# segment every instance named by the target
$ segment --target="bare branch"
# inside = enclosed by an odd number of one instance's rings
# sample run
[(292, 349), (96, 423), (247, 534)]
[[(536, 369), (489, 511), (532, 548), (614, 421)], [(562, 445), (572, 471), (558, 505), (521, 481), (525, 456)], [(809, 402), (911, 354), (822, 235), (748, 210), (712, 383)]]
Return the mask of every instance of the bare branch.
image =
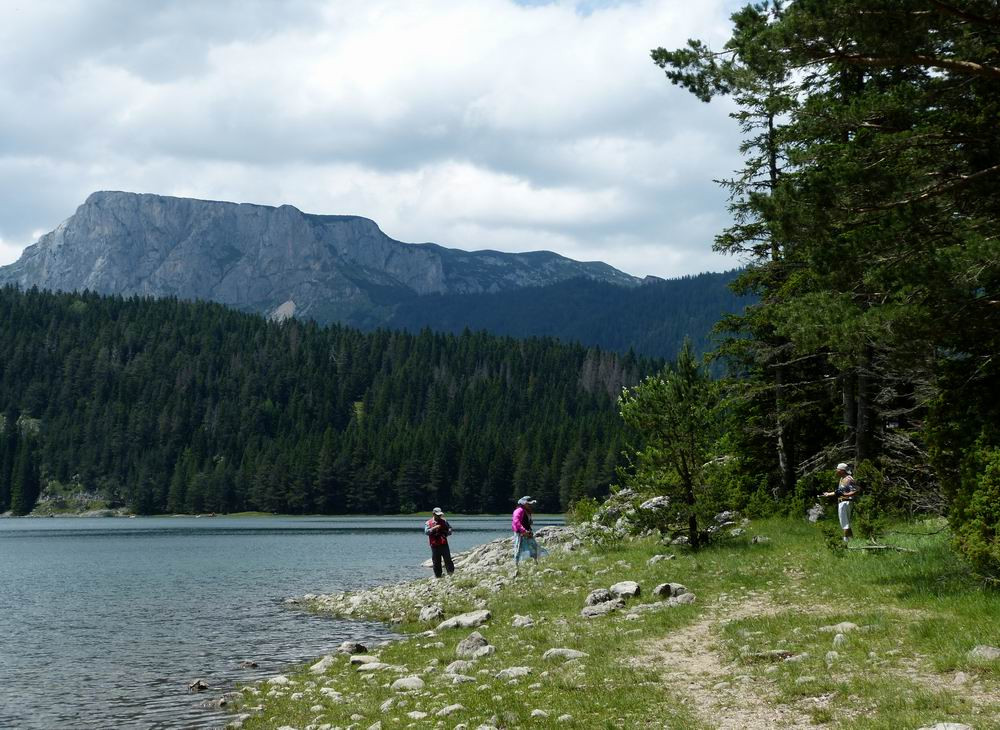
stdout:
[(995, 27), (1000, 27), (1000, 19), (994, 18), (990, 18), (973, 14), (967, 11), (954, 6), (941, 0), (930, 0), (931, 4), (943, 13), (954, 16), (973, 24)]
[(817, 59), (819, 61), (837, 60), (848, 64), (866, 67), (889, 68), (905, 66), (914, 66), (926, 68), (934, 68), (958, 72), (962, 74), (994, 79), (1000, 79), (1000, 68), (970, 61), (938, 58), (921, 54), (917, 54), (910, 56), (892, 56), (884, 57), (845, 53), (835, 50), (833, 52)]

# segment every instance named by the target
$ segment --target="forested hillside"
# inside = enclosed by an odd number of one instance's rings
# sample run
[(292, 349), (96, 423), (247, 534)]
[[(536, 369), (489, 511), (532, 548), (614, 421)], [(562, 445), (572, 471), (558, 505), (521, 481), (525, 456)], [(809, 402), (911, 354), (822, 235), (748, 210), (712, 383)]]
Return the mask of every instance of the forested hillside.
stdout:
[(604, 282), (578, 278), (550, 285), (486, 294), (431, 295), (419, 297), (396, 309), (388, 325), (415, 331), (428, 326), (437, 330), (460, 332), (466, 327), (519, 337), (552, 336), (567, 341), (580, 342), (623, 353), (631, 350), (651, 356), (672, 359), (676, 357), (685, 339), (690, 337), (699, 351), (711, 350), (710, 334), (717, 321), (725, 315), (741, 313), (745, 305), (755, 302), (754, 296), (737, 296), (728, 286), (737, 276), (738, 271), (707, 273), (668, 280), (650, 280), (637, 287), (627, 288)]
[(3, 415), (0, 459), (0, 510), (27, 511), (39, 487), (50, 484), (98, 493), (110, 504), (128, 505), (142, 513), (258, 510), (295, 513), (394, 512), (434, 507), (470, 512), (506, 510), (515, 494), (534, 493), (545, 510), (561, 509), (577, 497), (606, 490), (621, 453), (624, 435), (615, 403), (621, 389), (656, 369), (656, 362), (541, 339), (517, 340), (480, 333), (449, 334), (369, 332), (292, 320), (279, 324), (213, 304), (19, 291), (10, 287), (0, 290), (0, 411)]

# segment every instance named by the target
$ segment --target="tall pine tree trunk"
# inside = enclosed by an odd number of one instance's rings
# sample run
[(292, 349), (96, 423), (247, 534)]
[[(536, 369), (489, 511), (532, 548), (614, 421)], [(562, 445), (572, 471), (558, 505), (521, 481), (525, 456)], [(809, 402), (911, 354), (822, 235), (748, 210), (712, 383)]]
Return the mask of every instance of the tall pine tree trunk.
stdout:
[(857, 382), (857, 421), (855, 435), (855, 464), (874, 458), (876, 449), (875, 428), (876, 419), (874, 399), (874, 388), (871, 373), (873, 354), (870, 346), (866, 346), (864, 350), (864, 358), (858, 371)]
[(777, 434), (777, 445), (778, 459), (781, 476), (778, 492), (775, 496), (780, 499), (793, 492), (796, 480), (794, 438), (784, 416), (785, 404), (785, 368), (779, 365), (775, 370), (775, 403)]

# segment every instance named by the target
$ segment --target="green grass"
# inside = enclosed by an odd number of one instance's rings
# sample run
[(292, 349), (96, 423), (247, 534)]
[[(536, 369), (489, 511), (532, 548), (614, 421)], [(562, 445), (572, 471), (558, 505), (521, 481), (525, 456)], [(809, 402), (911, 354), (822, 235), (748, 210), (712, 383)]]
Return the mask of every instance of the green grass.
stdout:
[[(475, 661), (476, 682), (454, 685), (441, 683), (444, 667), (455, 659), (455, 645), (470, 632), (459, 629), (391, 644), (379, 652), (381, 661), (405, 666), (428, 682), (418, 695), (398, 695), (388, 687), (397, 674), (360, 675), (341, 656), (323, 678), (301, 673), (288, 675), (297, 685), (278, 689), (271, 697), (252, 695), (256, 688), (245, 688), (245, 707), (261, 706), (259, 714), (245, 721), (246, 728), (333, 726), (365, 728), (380, 719), (384, 728), (477, 726), (495, 716), (504, 727), (643, 728), (710, 728), (715, 726), (684, 682), (665, 682), (663, 663), (651, 658), (650, 646), (711, 617), (709, 632), (729, 684), (746, 683), (765, 708), (792, 710), (816, 726), (865, 729), (916, 728), (940, 722), (964, 722), (978, 729), (1000, 727), (1000, 662), (984, 664), (968, 660), (967, 651), (979, 643), (1000, 646), (1000, 596), (976, 583), (948, 549), (946, 534), (890, 535), (887, 540), (917, 553), (828, 551), (819, 528), (801, 521), (775, 520), (755, 523), (747, 535), (767, 535), (772, 542), (753, 546), (745, 539), (691, 553), (646, 540), (611, 547), (554, 555), (495, 594), (479, 584), (480, 578), (457, 575), (444, 603), (448, 616), (486, 602), (494, 617), (480, 632), (498, 649), (494, 655)], [(622, 613), (589, 620), (578, 615), (588, 591), (627, 579), (639, 581), (645, 593), (636, 602), (652, 602), (651, 588), (664, 581), (682, 582), (698, 596), (695, 604), (664, 609), (627, 621)], [(406, 615), (398, 630), (415, 634), (428, 628), (413, 621), (420, 606), (388, 606), (382, 616)], [(589, 658), (567, 664), (542, 661), (541, 654), (553, 646), (587, 651)], [(495, 678), (496, 671), (513, 666), (532, 666), (533, 674), (512, 684)], [(819, 629), (843, 621), (859, 625), (834, 649), (832, 635)], [(795, 661), (766, 661), (755, 655), (777, 649), (805, 656)], [(345, 701), (337, 704), (316, 694), (327, 684), (343, 694)], [(510, 628), (514, 614), (531, 615), (536, 625), (525, 629)], [(466, 708), (442, 719), (434, 711), (456, 702)], [(674, 552), (676, 559), (647, 566), (649, 556)], [(416, 722), (405, 714), (417, 709), (430, 715)], [(904, 529), (931, 533), (935, 527), (924, 525)], [(535, 708), (548, 712), (548, 718), (531, 718)], [(728, 709), (741, 712), (738, 693)], [(393, 706), (383, 713), (379, 706), (392, 698)], [(954, 684), (958, 671), (966, 676), (963, 685)], [(304, 692), (304, 699), (291, 700), (293, 692)], [(838, 655), (828, 666), (827, 651)], [(573, 720), (556, 722), (565, 713)]]

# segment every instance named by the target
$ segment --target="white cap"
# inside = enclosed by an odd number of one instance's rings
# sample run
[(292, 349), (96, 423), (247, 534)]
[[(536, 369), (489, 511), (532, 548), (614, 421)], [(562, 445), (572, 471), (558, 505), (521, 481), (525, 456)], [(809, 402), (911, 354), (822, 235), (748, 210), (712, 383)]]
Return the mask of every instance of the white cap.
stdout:
[(432, 511), (432, 514), (436, 515), (440, 515), (439, 516), (444, 514), (443, 510), (439, 507), (435, 507)]
[(848, 469), (848, 464), (842, 462), (837, 465), (836, 469), (839, 471), (840, 470), (847, 471)]

